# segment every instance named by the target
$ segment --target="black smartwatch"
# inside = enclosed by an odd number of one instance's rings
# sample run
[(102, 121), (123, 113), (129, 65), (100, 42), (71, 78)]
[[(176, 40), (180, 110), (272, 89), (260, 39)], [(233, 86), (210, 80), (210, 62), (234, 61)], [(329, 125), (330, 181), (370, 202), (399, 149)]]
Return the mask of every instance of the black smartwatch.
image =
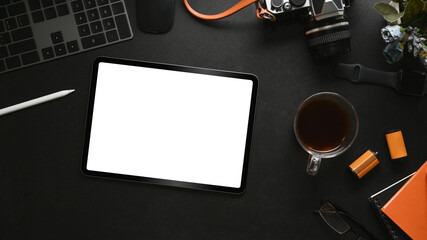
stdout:
[(363, 66), (359, 64), (347, 64), (339, 63), (335, 70), (335, 75), (336, 77), (345, 79), (355, 83), (368, 83), (394, 88), (398, 93), (403, 94), (415, 96), (422, 96), (427, 94), (427, 76), (426, 72), (420, 71), (408, 71), (400, 70), (397, 72), (387, 72), (373, 69)]

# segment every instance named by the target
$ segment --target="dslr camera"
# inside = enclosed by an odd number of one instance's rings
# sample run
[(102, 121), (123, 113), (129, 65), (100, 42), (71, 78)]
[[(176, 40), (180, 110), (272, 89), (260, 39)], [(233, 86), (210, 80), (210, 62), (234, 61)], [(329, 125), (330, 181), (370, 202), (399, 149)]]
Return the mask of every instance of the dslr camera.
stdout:
[(349, 24), (345, 19), (344, 13), (344, 9), (350, 6), (350, 0), (240, 0), (236, 5), (225, 11), (219, 14), (207, 15), (198, 12), (189, 5), (188, 0), (183, 0), (184, 5), (191, 14), (201, 19), (208, 20), (215, 20), (224, 18), (240, 10), (253, 3), (256, 5), (256, 14), (259, 19), (274, 21), (281, 16), (295, 15), (300, 12), (306, 22), (306, 35), (308, 44), (310, 51), (315, 59), (319, 59), (328, 57), (339, 54), (350, 52), (350, 42), (351, 36)]
[(350, 6), (349, 0), (259, 0), (257, 3), (257, 13), (258, 17), (274, 21), (278, 16), (283, 15), (301, 13), (306, 23), (306, 36), (309, 49), (315, 59), (319, 59), (335, 55), (349, 52), (351, 50), (350, 43), (351, 35), (349, 26), (349, 22), (345, 20), (344, 9)]

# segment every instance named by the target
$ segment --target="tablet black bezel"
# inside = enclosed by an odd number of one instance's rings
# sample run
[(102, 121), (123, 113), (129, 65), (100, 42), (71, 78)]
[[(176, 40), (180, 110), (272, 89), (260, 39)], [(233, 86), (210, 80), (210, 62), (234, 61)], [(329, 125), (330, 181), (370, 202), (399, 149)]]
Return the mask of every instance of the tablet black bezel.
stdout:
[[(252, 74), (233, 72), (184, 66), (132, 60), (106, 57), (98, 57), (94, 62), (92, 71), (92, 75), (90, 87), (89, 104), (88, 104), (84, 142), (81, 170), (84, 175), (91, 176), (115, 179), (139, 182), (162, 185), (186, 188), (233, 193), (243, 193), (246, 189), (251, 142), (255, 112), (256, 100), (258, 85), (258, 80), (256, 76)], [(101, 62), (135, 66), (152, 68), (176, 71), (219, 76), (242, 79), (248, 80), (253, 82), (249, 117), (247, 133), (243, 167), (242, 171), (241, 184), (239, 188), (212, 185), (162, 179), (129, 175), (110, 173), (88, 170), (87, 165), (91, 129), (96, 87), (98, 71), (98, 67)]]

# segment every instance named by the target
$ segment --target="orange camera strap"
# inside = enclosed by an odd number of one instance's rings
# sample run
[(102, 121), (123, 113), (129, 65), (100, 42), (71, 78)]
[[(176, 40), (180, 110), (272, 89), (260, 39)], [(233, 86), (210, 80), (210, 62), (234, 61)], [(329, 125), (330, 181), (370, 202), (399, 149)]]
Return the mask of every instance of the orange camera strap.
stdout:
[(215, 20), (224, 18), (231, 15), (257, 1), (256, 5), (257, 9), (257, 17), (260, 19), (267, 19), (271, 21), (275, 21), (275, 16), (264, 8), (260, 4), (259, 0), (242, 0), (235, 5), (229, 9), (221, 13), (212, 15), (208, 15), (202, 14), (196, 11), (189, 5), (188, 0), (183, 0), (183, 2), (188, 11), (193, 15), (201, 19), (208, 20)]

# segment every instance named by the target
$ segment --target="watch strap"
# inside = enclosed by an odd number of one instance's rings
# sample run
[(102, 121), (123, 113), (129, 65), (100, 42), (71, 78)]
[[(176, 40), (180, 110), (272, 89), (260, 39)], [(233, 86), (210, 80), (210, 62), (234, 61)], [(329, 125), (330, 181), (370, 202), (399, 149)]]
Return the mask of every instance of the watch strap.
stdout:
[(369, 83), (377, 85), (389, 87), (395, 89), (398, 93), (403, 94), (415, 96), (422, 96), (427, 94), (427, 73), (424, 71), (418, 71), (414, 70), (410, 71), (399, 70), (398, 72), (387, 72), (369, 68), (359, 64), (347, 64), (339, 63), (336, 67), (335, 72), (335, 76), (341, 78), (348, 80), (354, 83)]
[(350, 81), (354, 83), (369, 83), (377, 85), (389, 87), (397, 90), (397, 84), (400, 78), (400, 72), (390, 72), (382, 71), (366, 67), (362, 65), (358, 64), (348, 64), (340, 63), (336, 66), (335, 73), (336, 77), (345, 79)]

